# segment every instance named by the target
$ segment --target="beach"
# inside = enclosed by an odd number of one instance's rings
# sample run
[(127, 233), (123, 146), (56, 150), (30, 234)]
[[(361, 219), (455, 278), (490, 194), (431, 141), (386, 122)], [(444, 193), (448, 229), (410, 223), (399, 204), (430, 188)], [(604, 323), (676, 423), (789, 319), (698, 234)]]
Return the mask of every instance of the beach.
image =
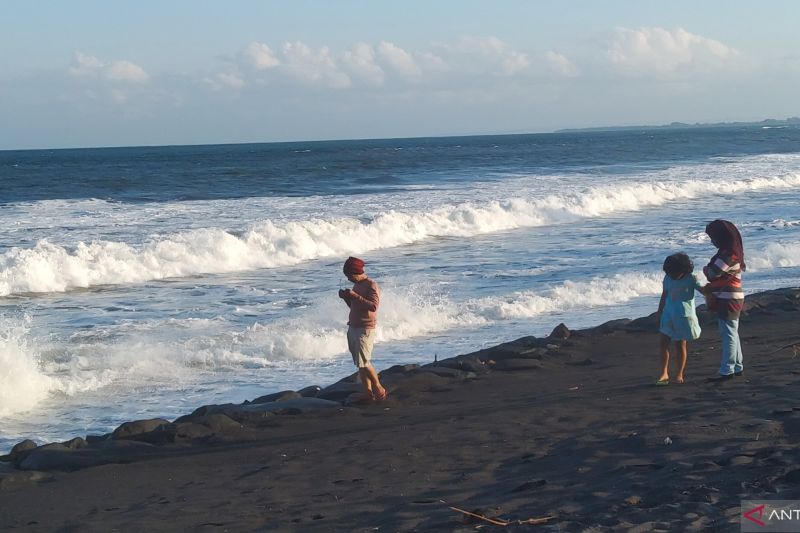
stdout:
[(691, 344), (685, 384), (654, 387), (658, 364), (655, 315), (634, 320), (616, 320), (588, 329), (569, 331), (569, 321), (548, 337), (529, 337), (426, 365), (397, 365), (380, 373), (391, 394), (384, 403), (347, 405), (341, 403), (357, 386), (350, 377), (332, 386), (303, 388), (302, 395), (285, 393), (251, 403), (205, 406), (174, 423), (124, 424), (111, 435), (24, 450), (0, 463), (0, 528), (30, 531), (302, 531), (473, 531), (481, 527), (551, 531), (739, 531), (741, 500), (800, 498), (800, 448), (800, 397), (793, 391), (800, 380), (798, 364), (800, 288), (749, 294), (741, 325), (745, 375), (720, 383), (705, 382), (718, 368), (719, 348), (715, 318), (700, 309), (703, 337)]

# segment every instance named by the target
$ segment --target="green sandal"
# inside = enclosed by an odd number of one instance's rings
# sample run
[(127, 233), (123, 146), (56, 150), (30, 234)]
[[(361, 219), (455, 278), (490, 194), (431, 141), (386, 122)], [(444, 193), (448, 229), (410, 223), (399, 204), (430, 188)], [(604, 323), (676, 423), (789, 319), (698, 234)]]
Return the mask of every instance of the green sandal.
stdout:
[(669, 385), (669, 380), (667, 379), (665, 380), (659, 380), (655, 382), (655, 385), (658, 386), (665, 386)]

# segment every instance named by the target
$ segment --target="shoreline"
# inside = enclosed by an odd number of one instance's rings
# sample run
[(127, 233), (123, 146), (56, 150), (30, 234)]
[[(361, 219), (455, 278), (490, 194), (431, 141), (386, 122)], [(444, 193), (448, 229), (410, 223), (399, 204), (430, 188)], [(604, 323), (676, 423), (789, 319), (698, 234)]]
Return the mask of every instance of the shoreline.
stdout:
[(75, 527), (87, 530), (131, 529), (207, 529), (399, 530), (418, 529), (471, 530), (484, 521), (453, 510), (452, 506), (502, 522), (548, 517), (544, 526), (570, 531), (593, 527), (596, 531), (738, 528), (740, 499), (790, 499), (800, 497), (800, 449), (793, 445), (800, 433), (800, 394), (782, 386), (800, 384), (800, 371), (792, 348), (799, 349), (800, 288), (787, 288), (748, 295), (741, 327), (746, 375), (724, 384), (704, 383), (715, 371), (720, 356), (715, 318), (699, 310), (703, 336), (691, 343), (686, 384), (654, 387), (658, 364), (656, 317), (617, 320), (575, 332), (558, 326), (548, 338), (525, 337), (490, 348), (425, 365), (396, 365), (380, 373), (391, 394), (386, 402), (356, 407), (340, 403), (360, 387), (352, 375), (324, 388), (312, 387), (264, 396), (244, 403), (203, 406), (175, 420), (132, 421), (122, 424), (113, 433), (42, 445), (19, 443), (10, 454), (0, 458), (0, 527), (48, 530)]

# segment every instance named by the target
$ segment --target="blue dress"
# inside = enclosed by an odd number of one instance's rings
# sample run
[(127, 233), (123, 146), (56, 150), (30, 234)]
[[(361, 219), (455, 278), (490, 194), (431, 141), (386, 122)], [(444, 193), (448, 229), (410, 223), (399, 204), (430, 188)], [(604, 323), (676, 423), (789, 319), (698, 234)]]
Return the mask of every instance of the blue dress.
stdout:
[(676, 280), (665, 275), (663, 282), (663, 289), (666, 296), (664, 308), (662, 312), (659, 331), (674, 340), (697, 340), (700, 336), (701, 330), (696, 313), (694, 296), (695, 290), (699, 291), (702, 286), (694, 274), (690, 274)]

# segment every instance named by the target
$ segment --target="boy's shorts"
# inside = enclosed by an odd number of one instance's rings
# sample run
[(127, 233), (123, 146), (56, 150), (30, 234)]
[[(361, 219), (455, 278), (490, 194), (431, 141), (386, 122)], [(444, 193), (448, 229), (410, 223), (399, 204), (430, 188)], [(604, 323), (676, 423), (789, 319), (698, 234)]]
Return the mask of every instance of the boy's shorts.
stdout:
[(359, 368), (370, 367), (375, 335), (375, 329), (371, 329), (350, 327), (347, 333), (348, 347), (353, 359), (354, 364)]

